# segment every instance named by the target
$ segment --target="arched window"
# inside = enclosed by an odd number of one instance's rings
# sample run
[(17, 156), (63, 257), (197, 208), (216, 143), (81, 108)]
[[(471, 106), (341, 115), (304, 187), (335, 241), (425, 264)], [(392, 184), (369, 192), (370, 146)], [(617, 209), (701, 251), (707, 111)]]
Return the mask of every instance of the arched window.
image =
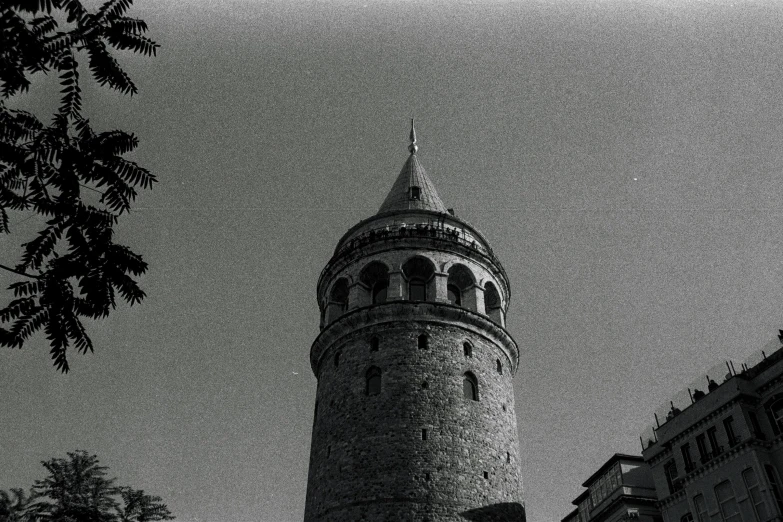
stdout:
[(742, 519), (732, 486), (730, 481), (726, 480), (715, 486), (715, 492), (719, 508), (724, 521), (729, 522), (734, 522), (741, 521)]
[(370, 341), (370, 350), (374, 352), (379, 350), (379, 338), (377, 337), (372, 337)]
[(419, 349), (427, 349), (428, 347), (428, 337), (426, 334), (422, 334), (418, 336), (417, 344)]
[(496, 361), (496, 365), (497, 371), (500, 375), (501, 374), (503, 373), (503, 369), (501, 361), (498, 359)]
[(372, 396), (380, 394), (381, 388), (381, 370), (377, 367), (372, 367), (367, 370), (366, 376), (366, 387), (365, 391), (367, 396)]
[(389, 282), (389, 272), (387, 266), (378, 261), (373, 261), (363, 268), (358, 279), (369, 289), (369, 304), (378, 304), (386, 302), (387, 298)]
[(412, 301), (427, 301), (426, 283), (423, 279), (416, 277), (409, 280), (409, 299)]
[(490, 318), (491, 320), (500, 325), (503, 326), (502, 315), (502, 310), (500, 296), (495, 285), (491, 282), (487, 282), (485, 286), (484, 297), (486, 313)]
[(462, 305), (461, 304), (461, 292), (459, 288), (455, 285), (449, 284), (447, 287), (447, 294), (449, 302), (458, 306)]
[(387, 298), (388, 286), (388, 282), (384, 283), (379, 282), (375, 284), (372, 288), (371, 299), (371, 304), (378, 304), (386, 302)]
[(475, 297), (475, 279), (471, 271), (463, 265), (455, 264), (448, 269), (448, 273), (447, 288), (449, 301), (455, 305), (462, 306), (471, 310), (476, 310)]
[(472, 357), (472, 345), (468, 342), (464, 342), (463, 345), (463, 352), (465, 357)]
[(467, 399), (475, 401), (479, 401), (478, 394), (478, 383), (476, 378), (474, 374), (470, 372), (465, 372), (463, 380), (463, 396)]
[(339, 278), (335, 283), (330, 292), (327, 307), (327, 316), (328, 322), (333, 321), (348, 310), (348, 300), (349, 292), (347, 279), (343, 278)]
[(405, 277), (408, 283), (408, 299), (411, 301), (426, 301), (431, 294), (428, 287), (433, 280), (435, 270), (432, 262), (425, 258), (420, 256), (416, 256), (405, 262), (402, 268)]
[(692, 514), (689, 512), (687, 513), (681, 517), (680, 522), (694, 522)]

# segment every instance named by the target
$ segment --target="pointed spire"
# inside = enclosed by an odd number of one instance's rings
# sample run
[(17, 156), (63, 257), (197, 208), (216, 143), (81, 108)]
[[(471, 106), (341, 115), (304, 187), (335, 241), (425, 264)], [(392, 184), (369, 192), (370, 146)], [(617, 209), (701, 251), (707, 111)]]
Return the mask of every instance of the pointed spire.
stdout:
[(379, 213), (397, 210), (419, 209), (447, 213), (447, 209), (438, 195), (432, 182), (429, 178), (415, 153), (418, 149), (413, 118), (411, 122), (410, 142), (409, 147), (410, 155), (380, 208)]
[(418, 148), (416, 137), (414, 122), (414, 118), (411, 118), (410, 144), (408, 148), (411, 154), (415, 154), (417, 152)]

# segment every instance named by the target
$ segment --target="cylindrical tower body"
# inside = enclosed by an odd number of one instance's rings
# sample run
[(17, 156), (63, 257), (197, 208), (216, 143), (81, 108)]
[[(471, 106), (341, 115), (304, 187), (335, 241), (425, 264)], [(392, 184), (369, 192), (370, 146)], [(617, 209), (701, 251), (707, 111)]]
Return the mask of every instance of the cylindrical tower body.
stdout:
[(510, 291), (506, 274), (482, 235), (469, 225), (446, 211), (413, 152), (378, 215), (357, 224), (343, 237), (321, 275), (318, 286), (322, 330), (311, 349), (311, 364), (318, 381), (304, 521), (369, 521), (524, 520), (512, 378), (517, 368), (519, 355), (516, 344), (503, 327)]

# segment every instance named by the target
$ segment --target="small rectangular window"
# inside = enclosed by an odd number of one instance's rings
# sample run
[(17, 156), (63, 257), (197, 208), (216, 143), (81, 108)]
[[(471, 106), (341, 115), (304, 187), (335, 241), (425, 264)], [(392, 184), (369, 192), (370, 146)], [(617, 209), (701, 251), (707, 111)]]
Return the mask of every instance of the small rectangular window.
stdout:
[(489, 477), (489, 475), (487, 471), (484, 471), (483, 473), (484, 479), (488, 479)]
[(764, 436), (757, 416), (754, 411), (749, 411), (748, 414), (749, 419), (750, 419), (754, 437), (759, 439), (764, 440)]
[(411, 199), (414, 200), (419, 200), (420, 198), (420, 187), (415, 186), (411, 186), (413, 187), (410, 187), (410, 191)]
[(695, 468), (690, 452), (690, 447), (688, 443), (686, 443), (681, 446), (681, 452), (685, 468), (685, 472), (688, 473)]
[(728, 440), (728, 444), (732, 447), (738, 443), (736, 435), (734, 431), (733, 422), (733, 417), (730, 416), (723, 420), (724, 427), (727, 435)]
[(706, 445), (706, 439), (704, 434), (701, 434), (696, 437), (697, 447), (700, 457), (701, 462), (704, 463), (708, 462), (711, 458)]
[(678, 476), (675, 460), (671, 459), (664, 466), (664, 471), (667, 483), (669, 489), (669, 493), (672, 494), (678, 491), (676, 480)]
[(427, 429), (422, 429), (421, 432), (421, 436), (422, 440), (427, 440)]
[(707, 436), (710, 443), (711, 448), (712, 452), (712, 456), (714, 457), (722, 453), (723, 448), (718, 445), (717, 436), (717, 430), (714, 426), (707, 429)]

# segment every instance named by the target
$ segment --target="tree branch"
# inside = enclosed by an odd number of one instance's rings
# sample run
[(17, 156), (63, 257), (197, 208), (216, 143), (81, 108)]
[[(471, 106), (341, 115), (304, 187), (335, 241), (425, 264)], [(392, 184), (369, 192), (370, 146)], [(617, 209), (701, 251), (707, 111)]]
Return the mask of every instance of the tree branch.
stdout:
[(16, 274), (19, 275), (35, 279), (40, 279), (40, 276), (35, 275), (26, 273), (6, 266), (2, 264), (0, 264), (0, 269), (3, 269)]

